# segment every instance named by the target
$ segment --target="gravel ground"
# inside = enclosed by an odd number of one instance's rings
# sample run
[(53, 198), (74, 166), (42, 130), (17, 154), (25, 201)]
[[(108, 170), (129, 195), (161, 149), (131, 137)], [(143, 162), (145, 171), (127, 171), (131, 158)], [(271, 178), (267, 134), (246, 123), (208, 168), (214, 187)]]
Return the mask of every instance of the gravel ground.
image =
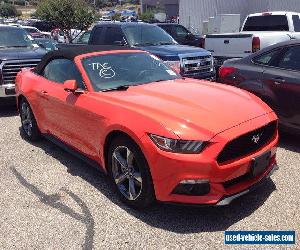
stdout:
[[(227, 207), (211, 208), (179, 207), (158, 204), (145, 211), (135, 211), (124, 206), (110, 189), (110, 184), (106, 177), (86, 164), (45, 140), (32, 145), (21, 138), (19, 129), (20, 123), (19, 118), (12, 107), (0, 107), (0, 125), (1, 129), (0, 144), (0, 190), (1, 194), (0, 199), (0, 249), (137, 249), (300, 249), (299, 235), (300, 231), (300, 178), (299, 174), (300, 164), (300, 141), (299, 137), (283, 135), (278, 153), (278, 161), (280, 168), (266, 184), (253, 193), (246, 195)], [(298, 237), (296, 245), (288, 247), (284, 246), (224, 246), (224, 230), (296, 230)]]

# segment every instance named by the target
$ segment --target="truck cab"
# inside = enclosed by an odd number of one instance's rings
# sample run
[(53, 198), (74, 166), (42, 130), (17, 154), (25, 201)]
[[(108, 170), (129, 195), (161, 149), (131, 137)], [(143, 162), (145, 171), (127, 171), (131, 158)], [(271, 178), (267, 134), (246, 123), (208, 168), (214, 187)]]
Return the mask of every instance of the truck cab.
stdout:
[(132, 23), (110, 22), (108, 23), (102, 23), (95, 26), (92, 30), (90, 35), (88, 44), (95, 45), (110, 45), (127, 46), (136, 48), (147, 51), (157, 56), (170, 66), (178, 68), (182, 76), (201, 79), (215, 79), (215, 71), (213, 62), (212, 53), (203, 49), (184, 45), (180, 45), (165, 31), (156, 25), (143, 23)]
[(176, 40), (179, 44), (192, 46), (199, 47), (201, 46), (201, 37), (193, 34), (193, 33), (183, 26), (179, 24), (175, 23), (157, 23), (156, 25), (164, 30)]

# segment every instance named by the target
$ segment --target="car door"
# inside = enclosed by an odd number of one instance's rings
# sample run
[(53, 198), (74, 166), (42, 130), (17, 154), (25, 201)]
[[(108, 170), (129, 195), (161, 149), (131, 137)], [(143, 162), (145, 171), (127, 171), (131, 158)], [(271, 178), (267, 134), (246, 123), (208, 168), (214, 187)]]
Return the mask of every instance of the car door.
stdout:
[(300, 45), (287, 47), (282, 53), (279, 59), (274, 63), (273, 67), (267, 67), (264, 72), (263, 77), (263, 82), (265, 86), (266, 90), (269, 94), (273, 101), (275, 110), (280, 118), (280, 122), (284, 125), (289, 127), (296, 128), (300, 129), (300, 61)]
[(263, 74), (267, 67), (268, 67), (277, 59), (280, 54), (282, 50), (281, 48), (275, 48), (264, 53), (253, 57), (242, 59), (241, 63), (238, 61), (234, 67), (237, 67), (239, 72), (238, 76), (234, 78), (239, 83), (238, 87), (242, 88), (248, 91), (253, 93), (258, 96), (265, 101), (270, 105), (270, 103), (266, 97), (269, 94), (266, 94), (266, 90), (263, 83)]
[(59, 58), (51, 61), (44, 69), (43, 76), (45, 79), (45, 83), (41, 92), (41, 104), (44, 110), (45, 118), (48, 132), (64, 142), (70, 145), (88, 156), (97, 156), (97, 143), (90, 139), (94, 137), (97, 133), (94, 130), (98, 129), (93, 125), (96, 119), (95, 115), (85, 108), (83, 104), (88, 102), (88, 93), (76, 94), (65, 91), (63, 84), (66, 80), (76, 80), (79, 88), (86, 89), (81, 76), (73, 61), (67, 59)]

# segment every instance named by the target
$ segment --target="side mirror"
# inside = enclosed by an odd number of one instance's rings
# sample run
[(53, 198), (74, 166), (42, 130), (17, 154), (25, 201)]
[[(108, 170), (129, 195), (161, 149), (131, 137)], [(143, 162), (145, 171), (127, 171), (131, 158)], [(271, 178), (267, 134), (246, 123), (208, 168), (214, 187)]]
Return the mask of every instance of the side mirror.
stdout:
[(74, 94), (77, 89), (78, 89), (76, 80), (66, 80), (63, 85), (64, 85), (64, 90), (68, 92), (73, 92)]

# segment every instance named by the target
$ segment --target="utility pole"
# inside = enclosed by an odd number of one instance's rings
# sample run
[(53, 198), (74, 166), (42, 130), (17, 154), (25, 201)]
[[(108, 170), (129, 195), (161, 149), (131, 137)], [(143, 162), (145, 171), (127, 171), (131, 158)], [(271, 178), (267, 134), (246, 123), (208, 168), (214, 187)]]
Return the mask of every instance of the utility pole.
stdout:
[(143, 13), (143, 0), (140, 0), (141, 12), (142, 15)]

